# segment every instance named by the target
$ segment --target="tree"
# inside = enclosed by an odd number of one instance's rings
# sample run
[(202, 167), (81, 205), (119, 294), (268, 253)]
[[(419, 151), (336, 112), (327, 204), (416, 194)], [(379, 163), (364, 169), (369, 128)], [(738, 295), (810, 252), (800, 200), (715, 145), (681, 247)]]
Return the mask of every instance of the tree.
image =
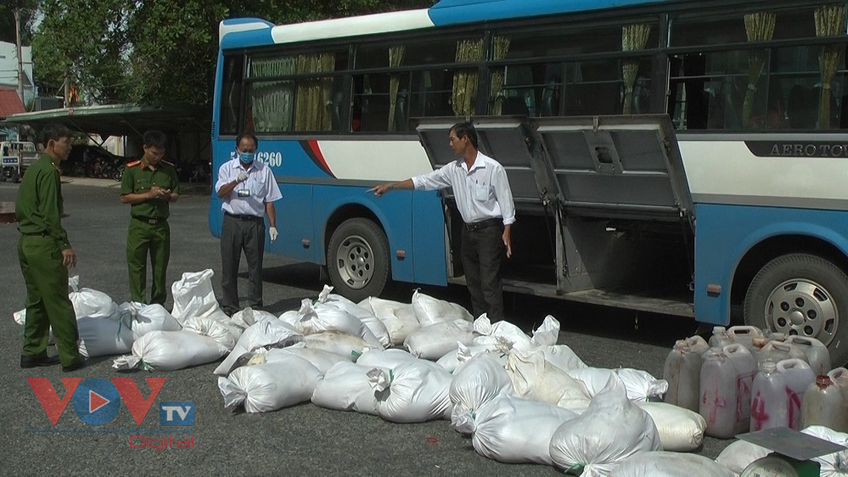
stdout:
[(99, 103), (105, 103), (127, 99), (133, 77), (129, 74), (128, 61), (131, 46), (127, 40), (126, 25), (134, 2), (130, 0), (42, 0), (40, 12), (43, 17), (33, 40), (34, 75), (41, 86), (56, 91), (67, 81), (81, 92), (82, 99)]
[(14, 11), (16, 9), (20, 9), (21, 37), (22, 45), (29, 45), (32, 40), (32, 29), (39, 2), (38, 0), (0, 0), (0, 41), (12, 43), (16, 42)]
[(82, 91), (83, 99), (95, 103), (136, 102), (143, 104), (176, 103), (207, 105), (211, 102), (213, 78), (217, 56), (218, 28), (221, 19), (236, 17), (261, 17), (275, 23), (288, 23), (401, 9), (426, 7), (432, 4), (433, 0), (329, 0), (321, 2), (314, 0), (42, 0), (40, 12), (42, 16), (33, 44), (35, 75), (42, 86), (59, 87), (67, 78)]

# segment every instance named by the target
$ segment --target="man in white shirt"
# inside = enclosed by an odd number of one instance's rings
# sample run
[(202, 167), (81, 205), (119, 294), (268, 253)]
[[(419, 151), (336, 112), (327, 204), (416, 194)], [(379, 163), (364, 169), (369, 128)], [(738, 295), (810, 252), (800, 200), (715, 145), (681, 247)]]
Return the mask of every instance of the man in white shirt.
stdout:
[(221, 236), (222, 282), (223, 297), (221, 301), (222, 309), (229, 315), (239, 310), (239, 303), (237, 277), (242, 250), (247, 258), (249, 283), (248, 294), (248, 306), (255, 308), (262, 307), (262, 263), (264, 255), (265, 233), (264, 215), (268, 215), (270, 241), (274, 242), (278, 236), (274, 203), (282, 197), (280, 190), (272, 171), (265, 163), (254, 161), (259, 140), (251, 133), (241, 133), (236, 140), (236, 157), (220, 166), (215, 188), (218, 196), (223, 200), (222, 209), (224, 214)]
[(432, 172), (394, 183), (382, 184), (369, 190), (379, 197), (390, 190), (399, 189), (435, 190), (452, 187), (458, 209), (465, 224), (462, 231), (461, 256), (467, 284), (471, 297), (474, 316), (478, 317), (485, 312), (493, 322), (504, 318), (501, 275), (500, 268), (502, 256), (511, 257), (511, 226), (515, 221), (515, 207), (506, 173), (503, 167), (495, 160), (478, 151), (477, 134), (471, 122), (462, 122), (451, 127), (449, 139), (452, 150), (459, 156), (458, 160)]

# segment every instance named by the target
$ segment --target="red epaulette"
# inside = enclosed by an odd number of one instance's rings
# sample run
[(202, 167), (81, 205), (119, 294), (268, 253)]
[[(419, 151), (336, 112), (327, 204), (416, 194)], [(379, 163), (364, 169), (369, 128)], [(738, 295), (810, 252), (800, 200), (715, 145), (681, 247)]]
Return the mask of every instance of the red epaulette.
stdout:
[(141, 160), (136, 160), (126, 164), (126, 167), (133, 167), (138, 165), (141, 164)]

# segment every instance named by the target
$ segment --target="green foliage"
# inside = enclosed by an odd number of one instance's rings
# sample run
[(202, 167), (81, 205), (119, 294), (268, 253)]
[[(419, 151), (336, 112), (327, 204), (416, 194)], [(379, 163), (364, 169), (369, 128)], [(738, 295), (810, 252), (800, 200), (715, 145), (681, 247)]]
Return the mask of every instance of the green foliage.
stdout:
[(37, 0), (0, 0), (0, 41), (14, 43), (16, 42), (14, 11), (16, 8), (20, 8), (21, 37), (22, 45), (27, 46), (32, 42), (32, 28), (39, 1)]
[(43, 17), (33, 40), (34, 75), (41, 86), (53, 90), (60, 88), (66, 77), (80, 90), (83, 102), (96, 103), (137, 102), (143, 104), (182, 103), (197, 105), (209, 105), (211, 98), (217, 50), (219, 22), (224, 18), (259, 17), (275, 23), (289, 23), (386, 11), (426, 7), (434, 4), (431, 0), (167, 0), (41, 0), (40, 12)]

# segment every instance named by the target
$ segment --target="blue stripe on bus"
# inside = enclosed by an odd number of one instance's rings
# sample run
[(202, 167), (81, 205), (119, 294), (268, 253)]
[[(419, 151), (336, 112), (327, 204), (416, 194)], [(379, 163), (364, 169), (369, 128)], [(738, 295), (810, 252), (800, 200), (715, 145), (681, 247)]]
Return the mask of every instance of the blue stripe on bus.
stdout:
[(428, 14), (436, 26), (443, 26), (488, 21), (531, 17), (536, 16), (598, 10), (654, 3), (661, 3), (669, 0), (509, 0), (442, 0), (428, 10)]
[(273, 38), (271, 32), (271, 28), (264, 28), (262, 29), (227, 33), (221, 41), (220, 46), (221, 49), (233, 49), (260, 46), (273, 44)]
[(259, 18), (249, 17), (244, 18), (232, 18), (223, 20), (223, 24), (227, 26), (248, 24), (253, 23), (263, 23), (272, 28), (274, 24), (263, 19)]
[[(714, 204), (695, 204), (695, 214), (697, 218), (695, 252), (695, 317), (697, 321), (716, 324), (728, 324), (730, 319), (729, 313), (732, 281), (740, 262), (747, 253), (758, 244), (770, 238), (788, 235), (803, 236), (819, 239), (831, 244), (843, 253), (848, 253), (848, 212), (823, 210)], [(706, 288), (708, 284), (721, 285), (721, 295), (707, 295)]]

